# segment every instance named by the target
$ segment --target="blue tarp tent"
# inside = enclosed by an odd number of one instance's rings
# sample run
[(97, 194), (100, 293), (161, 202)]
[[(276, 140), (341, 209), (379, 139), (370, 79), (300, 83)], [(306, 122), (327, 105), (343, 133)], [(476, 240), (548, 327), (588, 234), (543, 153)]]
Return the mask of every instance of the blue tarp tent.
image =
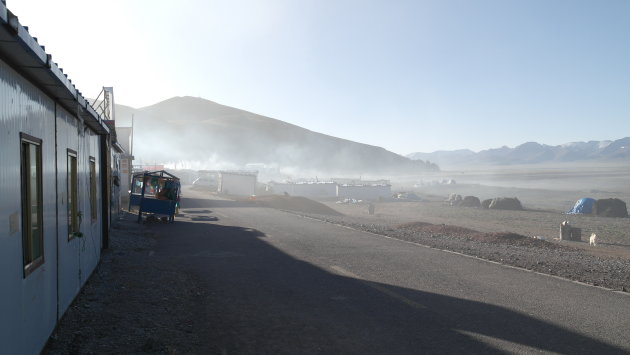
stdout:
[(593, 212), (593, 208), (595, 201), (593, 198), (580, 198), (576, 203), (572, 209), (567, 212), (569, 214), (590, 214)]

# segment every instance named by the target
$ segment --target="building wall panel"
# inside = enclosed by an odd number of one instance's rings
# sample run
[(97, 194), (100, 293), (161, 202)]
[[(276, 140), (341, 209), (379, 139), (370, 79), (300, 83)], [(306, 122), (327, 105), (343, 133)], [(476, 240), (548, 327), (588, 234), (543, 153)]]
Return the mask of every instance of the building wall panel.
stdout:
[[(81, 226), (81, 230), (83, 237), (80, 243), (79, 255), (81, 276), (80, 277), (80, 286), (83, 286), (97, 265), (100, 259), (100, 252), (102, 233), (100, 218), (100, 191), (101, 189), (99, 169), (100, 160), (99, 156), (100, 142), (99, 136), (89, 129), (84, 131), (84, 135), (80, 137), (81, 143), (79, 147), (79, 183), (80, 207), (83, 214), (83, 218)], [(96, 206), (97, 218), (92, 221), (91, 214), (90, 167), (90, 157), (94, 158), (96, 170), (96, 191), (97, 201)]]
[[(56, 288), (56, 211), (55, 184), (55, 137), (54, 102), (22, 77), (4, 62), (0, 60), (0, 167), (0, 258), (0, 278), (2, 285), (0, 296), (0, 344), (7, 344), (1, 351), (9, 353), (38, 353), (53, 330), (57, 319)], [(23, 272), (22, 247), (20, 161), (20, 132), (42, 139), (43, 216), (44, 264), (24, 278)]]
[[(70, 305), (97, 265), (100, 258), (100, 252), (102, 237), (102, 224), (100, 170), (100, 137), (85, 127), (81, 121), (64, 109), (58, 106), (56, 115), (57, 123), (57, 189), (58, 193), (57, 200), (59, 208), (58, 224), (59, 246), (59, 311), (62, 315)], [(70, 237), (68, 222), (68, 168), (67, 161), (68, 149), (77, 153), (78, 182), (78, 209), (82, 215), (79, 227), (82, 237)], [(91, 218), (90, 189), (90, 176), (89, 165), (91, 156), (95, 159), (97, 183), (97, 218), (94, 222)]]
[(79, 257), (80, 243), (79, 238), (69, 238), (68, 213), (68, 169), (67, 158), (69, 149), (78, 153), (79, 151), (79, 121), (64, 109), (58, 106), (56, 111), (57, 131), (57, 202), (59, 210), (58, 215), (58, 228), (57, 232), (59, 236), (58, 242), (59, 260), (59, 313), (62, 314), (68, 308), (75, 296), (79, 292), (81, 284), (79, 275), (80, 263)]

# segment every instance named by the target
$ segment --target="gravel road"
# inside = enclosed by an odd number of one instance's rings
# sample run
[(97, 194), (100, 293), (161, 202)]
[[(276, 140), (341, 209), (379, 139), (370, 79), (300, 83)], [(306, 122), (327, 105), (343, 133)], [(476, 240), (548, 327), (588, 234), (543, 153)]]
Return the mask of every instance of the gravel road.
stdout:
[[(153, 230), (163, 226), (150, 224), (136, 225), (134, 215), (124, 214), (111, 234), (111, 248), (104, 252), (100, 265), (63, 318), (44, 351), (45, 354), (95, 354), (128, 353), (183, 354), (206, 354), (210, 348), (217, 353), (222, 353), (211, 343), (223, 339), (220, 326), (214, 336), (205, 329), (208, 325), (207, 312), (212, 310), (204, 301), (215, 296), (208, 295), (198, 274), (190, 271), (180, 259), (155, 255), (156, 238)], [(440, 224), (398, 224), (367, 217), (304, 213), (303, 209), (296, 214), (355, 229), (424, 245), (429, 247), (456, 252), (496, 262), (625, 292), (630, 289), (630, 260), (623, 258), (595, 256), (582, 249), (550, 242), (503, 235), (491, 235)], [(189, 217), (191, 221), (211, 221), (213, 217), (202, 215)], [(229, 202), (223, 202), (229, 208), (236, 206)]]

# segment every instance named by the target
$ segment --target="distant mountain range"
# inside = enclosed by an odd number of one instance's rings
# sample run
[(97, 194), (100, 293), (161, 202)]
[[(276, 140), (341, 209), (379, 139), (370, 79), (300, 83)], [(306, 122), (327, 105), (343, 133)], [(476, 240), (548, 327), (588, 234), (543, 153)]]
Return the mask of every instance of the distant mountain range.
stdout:
[(192, 97), (175, 97), (153, 105), (138, 109), (117, 104), (116, 113), (119, 118), (134, 115), (134, 149), (135, 163), (177, 163), (179, 167), (188, 167), (198, 169), (240, 169), (249, 167), (271, 167), (281, 172), (296, 176), (307, 176), (370, 175), (398, 173), (415, 173), (438, 169), (436, 165), (410, 159), (378, 147), (359, 143), (314, 132), (282, 121), (226, 106), (204, 99)]
[(431, 153), (413, 153), (406, 156), (412, 159), (418, 159), (435, 163), (442, 167), (451, 167), (473, 165), (509, 165), (532, 164), (555, 162), (573, 162), (595, 160), (601, 161), (608, 160), (630, 160), (630, 136), (612, 141), (596, 141), (568, 143), (556, 146), (545, 145), (534, 142), (528, 142), (513, 148), (504, 146), (500, 148), (484, 150), (476, 153), (470, 150), (438, 151)]

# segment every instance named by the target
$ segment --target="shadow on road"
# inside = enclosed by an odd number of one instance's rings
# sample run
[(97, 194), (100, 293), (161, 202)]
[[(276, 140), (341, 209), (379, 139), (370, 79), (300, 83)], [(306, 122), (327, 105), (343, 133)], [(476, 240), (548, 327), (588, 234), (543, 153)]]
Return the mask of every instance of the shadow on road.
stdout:
[[(207, 351), (213, 353), (277, 353), (295, 354), (324, 353), (364, 354), (389, 353), (503, 353), (506, 349), (497, 349), (477, 337), (511, 343), (509, 350), (518, 352), (545, 351), (568, 354), (600, 353), (605, 354), (624, 353), (623, 349), (503, 307), (427, 292), (360, 280), (338, 274), (292, 257), (267, 243), (264, 233), (253, 229), (213, 224), (178, 221), (174, 224), (149, 226), (159, 240), (155, 256), (168, 265), (169, 260), (197, 276), (205, 290), (203, 302), (205, 308), (197, 310), (203, 326), (196, 329), (207, 342)], [(197, 208), (214, 206), (215, 201), (201, 200)]]
[(228, 200), (195, 198), (183, 198), (181, 202), (182, 211), (186, 213), (195, 213), (194, 209), (206, 208), (210, 207), (215, 208), (241, 208), (245, 207), (274, 208), (280, 210), (323, 215), (330, 215), (339, 216), (343, 214), (319, 202), (300, 196), (291, 196), (267, 195), (258, 197), (254, 200), (245, 199), (237, 200)]

